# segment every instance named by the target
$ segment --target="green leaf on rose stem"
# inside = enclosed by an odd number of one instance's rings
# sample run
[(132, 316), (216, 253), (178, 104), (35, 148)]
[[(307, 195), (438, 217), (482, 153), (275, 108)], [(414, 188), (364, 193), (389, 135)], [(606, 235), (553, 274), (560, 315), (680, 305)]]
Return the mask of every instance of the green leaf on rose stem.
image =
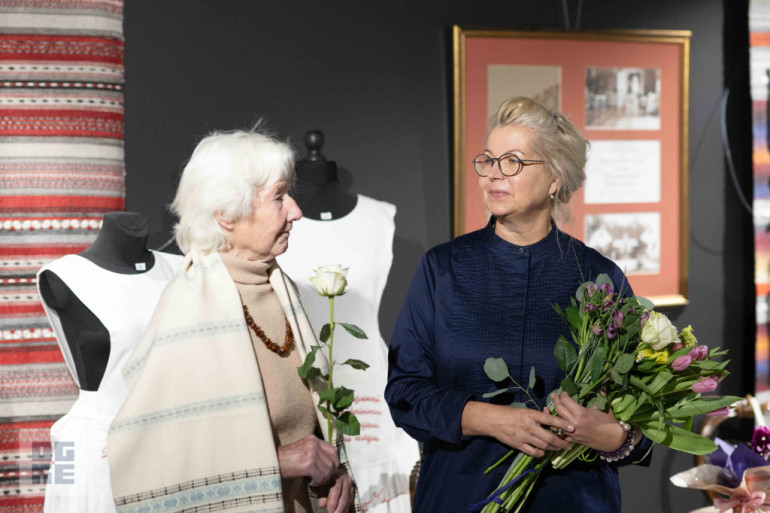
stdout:
[(613, 365), (613, 369), (622, 374), (628, 373), (632, 369), (635, 362), (635, 355), (627, 353), (624, 353), (619, 356)]
[(700, 435), (676, 426), (669, 424), (664, 424), (660, 425), (658, 421), (642, 421), (637, 424), (645, 435), (654, 442), (671, 448), (678, 451), (696, 455), (704, 455), (713, 452), (717, 447), (715, 443), (709, 439)]
[(344, 386), (334, 388), (334, 393), (335, 391), (333, 402), (334, 409), (338, 412), (341, 412), (347, 408), (353, 403), (354, 395), (354, 391), (350, 389), (345, 388)]
[(514, 402), (509, 405), (512, 407), (522, 409), (526, 409), (527, 407), (528, 406), (524, 403), (520, 402)]
[(348, 365), (358, 370), (365, 370), (370, 367), (369, 366), (368, 364), (360, 360), (354, 359), (349, 359), (344, 362), (340, 365)]
[(596, 397), (596, 401), (595, 405), (597, 409), (602, 410), (606, 408), (607, 404), (607, 400), (605, 396), (601, 395), (597, 395)]
[(312, 366), (315, 360), (315, 353), (321, 348), (318, 346), (313, 346), (306, 356), (305, 360), (302, 366), (297, 368), (300, 378), (305, 379), (310, 378), (311, 369), (315, 369), (320, 376), (320, 372)]
[(527, 389), (534, 389), (536, 382), (536, 377), (535, 368), (536, 367), (532, 366), (530, 371), (528, 385)]
[(336, 389), (325, 389), (318, 393), (319, 397), (319, 402), (330, 402), (334, 401)]
[(335, 423), (338, 430), (342, 433), (349, 436), (357, 436), (360, 432), (360, 424), (357, 418), (350, 411), (346, 411), (337, 418)]
[(636, 299), (645, 310), (652, 311), (654, 308), (654, 303), (648, 299), (644, 297), (640, 296), (635, 296)]
[(591, 359), (591, 380), (593, 384), (601, 380), (602, 378), (606, 357), (605, 349), (602, 347), (598, 347), (594, 353)]
[(318, 408), (324, 418), (328, 419), (331, 414), (329, 410), (325, 407), (320, 405), (318, 405)]
[(561, 388), (565, 391), (571, 396), (575, 396), (579, 391), (579, 389), (570, 376), (563, 378), (560, 384)]
[(718, 397), (710, 396), (706, 396), (689, 402), (681, 406), (675, 406), (667, 409), (665, 414), (674, 418), (680, 418), (689, 417), (695, 415), (705, 414), (731, 405), (736, 402), (741, 400), (741, 397), (731, 396)]
[(489, 398), (497, 396), (505, 393), (509, 393), (515, 390), (515, 388), (502, 388), (504, 389), (499, 389), (492, 392), (485, 393), (481, 396), (484, 398)]
[(507, 366), (505, 362), (502, 358), (493, 358), (491, 357), (486, 359), (484, 366), (484, 370), (486, 374), (492, 381), (499, 382), (511, 377)]
[(339, 322), (338, 324), (342, 326), (346, 331), (354, 337), (360, 339), (366, 339), (368, 338), (364, 331), (355, 325), (346, 323)]
[(572, 344), (564, 337), (560, 336), (558, 339), (554, 348), (554, 354), (560, 369), (565, 372), (570, 372), (576, 363), (578, 358), (577, 352)]
[(323, 325), (321, 329), (319, 338), (321, 342), (327, 342), (329, 338), (331, 333), (330, 324), (328, 323)]

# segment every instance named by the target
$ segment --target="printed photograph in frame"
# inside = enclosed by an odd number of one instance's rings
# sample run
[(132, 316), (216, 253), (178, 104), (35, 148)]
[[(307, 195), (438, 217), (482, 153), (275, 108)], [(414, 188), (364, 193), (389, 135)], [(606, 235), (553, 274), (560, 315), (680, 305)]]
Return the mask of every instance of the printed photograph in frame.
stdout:
[(603, 241), (622, 269), (625, 263), (634, 293), (650, 298), (658, 306), (687, 305), (688, 255), (688, 205), (687, 201), (688, 147), (689, 31), (661, 31), (617, 30), (593, 32), (539, 32), (453, 27), (454, 71), (454, 131), (453, 232), (455, 236), (479, 229), (488, 223), (489, 215), (482, 202), (471, 160), (484, 149), (489, 115), (504, 98), (520, 95), (540, 98), (567, 117), (596, 148), (595, 157), (586, 167), (589, 196), (584, 187), (576, 192), (567, 208), (571, 218), (560, 229), (587, 243), (589, 229), (601, 227), (606, 233), (593, 234), (593, 241), (619, 236), (617, 243)]

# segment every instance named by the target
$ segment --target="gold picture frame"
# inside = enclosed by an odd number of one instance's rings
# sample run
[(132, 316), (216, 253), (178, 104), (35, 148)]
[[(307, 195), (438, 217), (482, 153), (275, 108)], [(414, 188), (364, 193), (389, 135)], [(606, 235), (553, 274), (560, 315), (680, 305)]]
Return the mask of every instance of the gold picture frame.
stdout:
[(587, 235), (626, 271), (635, 293), (650, 298), (658, 307), (682, 306), (688, 304), (688, 181), (689, 57), (690, 31), (649, 30), (612, 30), (588, 32), (526, 31), (453, 26), (454, 69), (453, 232), (455, 236), (483, 227), (489, 217), (472, 182), (477, 180), (470, 161), (482, 149), (486, 133), (486, 121), (497, 100), (516, 95), (531, 96), (550, 108), (560, 109), (592, 144), (585, 187), (576, 192), (571, 203), (572, 222), (562, 229), (588, 243)]

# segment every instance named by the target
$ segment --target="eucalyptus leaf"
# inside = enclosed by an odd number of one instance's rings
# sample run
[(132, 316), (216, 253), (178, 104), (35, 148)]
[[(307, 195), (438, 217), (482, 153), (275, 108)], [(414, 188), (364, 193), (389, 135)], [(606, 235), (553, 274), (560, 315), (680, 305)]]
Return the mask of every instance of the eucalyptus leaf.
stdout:
[(565, 372), (570, 372), (576, 363), (578, 358), (577, 352), (572, 344), (564, 337), (560, 336), (558, 339), (554, 348), (554, 354), (560, 369)]
[(598, 286), (605, 284), (612, 285), (614, 289), (614, 285), (610, 277), (605, 273), (603, 273), (596, 277), (595, 284)]
[(492, 392), (485, 393), (481, 396), (484, 398), (489, 398), (504, 394), (505, 393), (509, 393), (516, 389), (513, 388), (502, 388), (504, 389), (499, 389)]
[(511, 377), (507, 366), (505, 362), (502, 358), (493, 358), (491, 357), (486, 359), (484, 366), (484, 370), (486, 374), (492, 381), (499, 382)]
[(370, 367), (369, 366), (368, 364), (360, 360), (353, 359), (349, 359), (342, 363), (342, 365), (348, 365), (358, 370), (365, 370)]
[(653, 310), (655, 305), (652, 301), (644, 297), (640, 296), (636, 296), (636, 299), (641, 305), (645, 310), (651, 311)]
[(351, 324), (339, 322), (338, 324), (342, 326), (346, 331), (354, 337), (360, 339), (366, 339), (368, 338), (364, 331), (359, 328), (358, 326)]
[(321, 329), (319, 339), (320, 337), (321, 342), (327, 342), (329, 338), (331, 333), (330, 324), (328, 323), (323, 325)]
[(536, 382), (536, 377), (535, 368), (536, 367), (532, 366), (530, 371), (528, 385), (528, 389), (534, 389)]
[(526, 409), (527, 407), (525, 403), (519, 402), (514, 402), (509, 405), (512, 407), (522, 409)]

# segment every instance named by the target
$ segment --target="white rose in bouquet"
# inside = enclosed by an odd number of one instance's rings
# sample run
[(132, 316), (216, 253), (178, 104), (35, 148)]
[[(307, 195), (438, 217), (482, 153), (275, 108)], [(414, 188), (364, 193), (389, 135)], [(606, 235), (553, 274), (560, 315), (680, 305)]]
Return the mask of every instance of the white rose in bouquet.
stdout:
[(347, 284), (346, 275), (349, 269), (336, 264), (334, 265), (324, 265), (314, 270), (315, 276), (309, 278), (314, 287), (316, 292), (320, 295), (328, 297), (332, 297), (342, 295)]
[(641, 336), (642, 342), (648, 343), (654, 351), (661, 351), (671, 344), (679, 342), (677, 330), (666, 316), (653, 310), (643, 327)]

